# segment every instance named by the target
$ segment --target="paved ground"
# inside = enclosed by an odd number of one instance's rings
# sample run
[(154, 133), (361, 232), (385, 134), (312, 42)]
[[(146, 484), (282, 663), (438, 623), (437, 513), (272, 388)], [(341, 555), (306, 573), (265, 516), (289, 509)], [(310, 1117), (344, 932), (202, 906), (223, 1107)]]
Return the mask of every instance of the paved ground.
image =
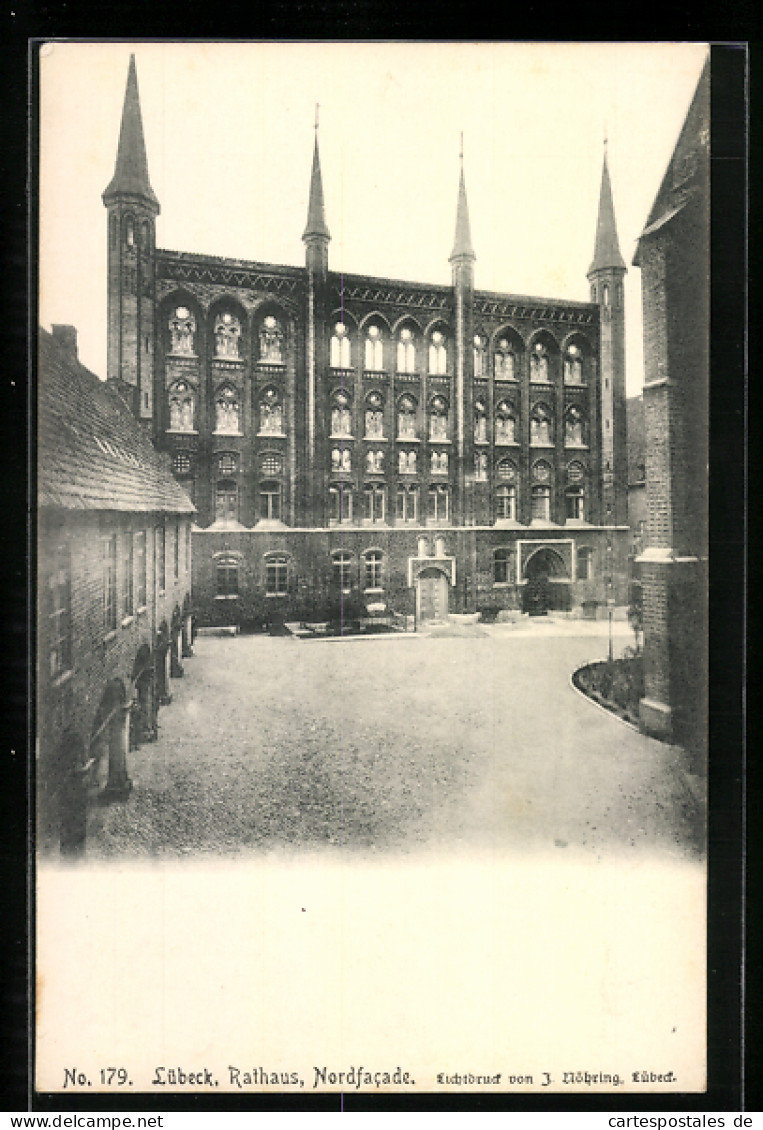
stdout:
[[(309, 641), (261, 636), (198, 639), (184, 679), (172, 681), (174, 701), (160, 713), (160, 738), (130, 755), (134, 789), (128, 803), (100, 811), (88, 847), (93, 856), (222, 853), (319, 847), (382, 851), (471, 846), (594, 853), (657, 851), (669, 857), (698, 856), (703, 844), (701, 783), (687, 776), (681, 750), (646, 738), (581, 697), (568, 683), (573, 668), (607, 654), (607, 624), (524, 621), (521, 626), (480, 626), (472, 635)], [(617, 651), (631, 641), (625, 625), (616, 625)]]

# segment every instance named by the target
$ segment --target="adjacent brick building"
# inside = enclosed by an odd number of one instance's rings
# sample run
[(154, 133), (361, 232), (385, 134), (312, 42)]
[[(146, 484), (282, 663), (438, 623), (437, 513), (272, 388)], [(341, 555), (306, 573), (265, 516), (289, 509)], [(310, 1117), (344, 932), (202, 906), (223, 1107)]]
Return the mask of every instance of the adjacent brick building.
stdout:
[(200, 623), (258, 625), (284, 619), (325, 619), (330, 604), (350, 598), (359, 606), (431, 620), (455, 611), (542, 610), (626, 600), (627, 484), (625, 432), (623, 260), (619, 249), (608, 167), (604, 160), (589, 302), (574, 302), (477, 290), (464, 173), (458, 186), (451, 286), (332, 273), (317, 136), (308, 199), (304, 268), (222, 258), (157, 248), (154, 227), (160, 205), (150, 185), (134, 60), (130, 64), (114, 177), (102, 197), (108, 213), (108, 370), (196, 503), (193, 588)]
[(159, 706), (170, 699), (170, 679), (182, 674), (182, 659), (191, 649), (191, 501), (170, 472), (167, 457), (157, 453), (115, 385), (101, 381), (77, 361), (76, 331), (70, 326), (54, 326), (52, 335), (40, 330), (38, 377), (38, 494), (39, 516), (38, 542), (37, 725), (38, 843), (43, 850), (60, 846), (65, 853), (80, 851), (101, 804), (126, 798), (130, 790), (130, 758), (140, 756), (139, 745), (155, 737)]
[(646, 543), (639, 560), (643, 588), (646, 694), (640, 706), (643, 727), (702, 751), (706, 740), (707, 676), (707, 640), (709, 287), (709, 65), (708, 61), (639, 242), (634, 264), (641, 268), (644, 313), (646, 477), (647, 515)]

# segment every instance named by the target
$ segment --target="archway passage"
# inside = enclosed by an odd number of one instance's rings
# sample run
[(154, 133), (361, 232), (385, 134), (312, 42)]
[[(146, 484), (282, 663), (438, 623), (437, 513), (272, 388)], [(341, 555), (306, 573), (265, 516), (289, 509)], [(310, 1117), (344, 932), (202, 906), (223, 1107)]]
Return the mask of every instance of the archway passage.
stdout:
[(567, 570), (561, 557), (556, 551), (544, 547), (533, 554), (527, 562), (525, 569), (526, 583), (523, 596), (523, 611), (531, 615), (546, 615), (549, 610), (568, 610), (570, 602), (570, 595)]
[(448, 579), (442, 570), (434, 568), (423, 569), (417, 580), (417, 616), (419, 624), (432, 624), (446, 621), (448, 614)]

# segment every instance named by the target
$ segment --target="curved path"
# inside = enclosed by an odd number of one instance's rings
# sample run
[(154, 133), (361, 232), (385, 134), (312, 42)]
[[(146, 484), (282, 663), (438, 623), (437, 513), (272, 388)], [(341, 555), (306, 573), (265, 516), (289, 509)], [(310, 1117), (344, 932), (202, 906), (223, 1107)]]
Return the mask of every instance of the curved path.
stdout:
[(91, 855), (212, 854), (316, 846), (376, 852), (474, 847), (592, 854), (645, 851), (676, 858), (700, 855), (703, 841), (702, 783), (688, 777), (682, 750), (647, 738), (596, 708), (569, 686), (570, 671), (606, 652), (606, 624), (546, 624), (513, 629), (497, 625), (472, 638), (392, 637), (346, 641), (299, 641), (285, 637), (200, 638), (183, 680), (173, 681), (174, 702), (160, 713), (160, 740), (130, 755), (134, 792), (125, 805), (103, 810), (90, 842)]

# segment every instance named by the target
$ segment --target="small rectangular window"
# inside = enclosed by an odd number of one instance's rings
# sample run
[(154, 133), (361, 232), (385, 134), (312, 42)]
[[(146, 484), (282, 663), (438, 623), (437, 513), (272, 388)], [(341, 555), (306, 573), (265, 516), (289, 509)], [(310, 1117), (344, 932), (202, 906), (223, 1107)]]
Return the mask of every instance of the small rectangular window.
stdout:
[(239, 592), (239, 565), (236, 558), (224, 558), (217, 561), (216, 569), (216, 594), (220, 597), (230, 597), (237, 596)]
[(266, 592), (270, 595), (285, 595), (288, 590), (288, 565), (286, 557), (280, 556), (267, 559), (266, 565)]

